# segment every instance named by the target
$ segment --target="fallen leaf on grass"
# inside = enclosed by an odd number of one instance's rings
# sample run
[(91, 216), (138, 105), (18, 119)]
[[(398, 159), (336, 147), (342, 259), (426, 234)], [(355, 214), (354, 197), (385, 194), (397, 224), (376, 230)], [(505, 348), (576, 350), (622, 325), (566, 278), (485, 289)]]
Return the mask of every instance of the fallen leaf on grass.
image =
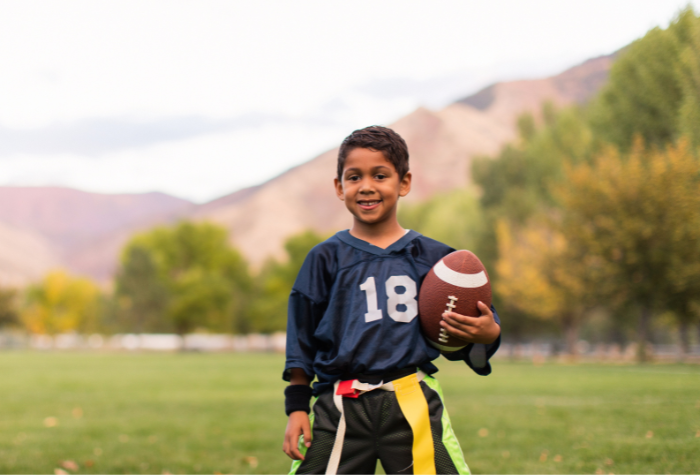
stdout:
[(507, 459), (508, 458), (510, 457), (510, 452), (508, 451), (503, 451), (502, 453), (502, 457)]
[(652, 432), (651, 430), (647, 432), (645, 437), (648, 438), (653, 438), (653, 430)]
[(90, 459), (84, 462), (85, 467), (89, 468), (93, 466), (94, 466), (94, 461)]
[(700, 436), (700, 430), (698, 430), (695, 435), (696, 438), (699, 438)]
[(82, 408), (78, 407), (75, 407), (72, 411), (72, 416), (77, 419), (81, 418), (83, 416), (83, 412)]
[(256, 457), (252, 456), (248, 456), (243, 459), (251, 468), (256, 468), (258, 465), (258, 460)]
[(71, 460), (65, 460), (60, 463), (61, 466), (67, 470), (75, 471), (79, 470), (79, 466), (78, 465), (75, 461)]
[(605, 463), (605, 464), (609, 466), (614, 464), (612, 463), (614, 463), (612, 459), (608, 458), (606, 458)]
[(548, 452), (547, 451), (543, 451), (540, 456), (539, 458), (540, 462), (544, 462), (546, 461), (548, 456)]
[(478, 432), (479, 437), (487, 437), (489, 434), (489, 430), (486, 428), (481, 428)]
[(54, 427), (58, 426), (59, 422), (57, 418), (52, 416), (48, 417), (46, 417), (43, 422), (45, 427)]
[(598, 468), (595, 473), (597, 474), (595, 475), (604, 475), (605, 473), (605, 471), (600, 468)]
[(57, 475), (70, 475), (64, 470), (59, 468), (55, 468), (54, 470), (54, 474)]
[(553, 458), (554, 462), (561, 462), (563, 459), (561, 455), (558, 454)]

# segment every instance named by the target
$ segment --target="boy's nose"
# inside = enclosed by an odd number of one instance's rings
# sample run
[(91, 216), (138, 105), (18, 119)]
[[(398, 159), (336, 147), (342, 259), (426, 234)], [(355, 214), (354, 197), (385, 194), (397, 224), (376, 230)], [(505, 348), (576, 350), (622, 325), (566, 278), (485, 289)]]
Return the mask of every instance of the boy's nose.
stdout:
[(372, 180), (362, 180), (360, 187), (360, 193), (364, 193), (365, 194), (374, 192), (374, 189)]

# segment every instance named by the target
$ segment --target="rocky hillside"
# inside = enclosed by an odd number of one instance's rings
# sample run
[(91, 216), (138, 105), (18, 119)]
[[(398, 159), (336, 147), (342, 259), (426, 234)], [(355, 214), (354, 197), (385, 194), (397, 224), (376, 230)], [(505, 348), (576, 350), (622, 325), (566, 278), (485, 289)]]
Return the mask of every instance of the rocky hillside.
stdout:
[[(406, 139), (409, 147), (412, 172), (414, 176), (413, 189), (407, 200), (422, 200), (438, 192), (464, 186), (470, 182), (470, 167), (472, 156), (495, 153), (505, 143), (515, 138), (517, 117), (525, 111), (539, 116), (543, 101), (549, 101), (559, 106), (586, 102), (604, 84), (614, 56), (605, 56), (589, 60), (558, 75), (544, 79), (506, 82), (494, 84), (439, 111), (420, 109), (389, 125)], [(307, 228), (328, 232), (346, 228), (350, 225), (350, 216), (335, 196), (333, 186), (337, 149), (333, 149), (255, 188), (240, 191), (195, 209), (193, 216), (219, 223), (229, 229), (232, 242), (239, 247), (255, 266), (270, 255), (281, 255), (284, 237)]]
[(64, 267), (73, 272), (89, 275), (103, 281), (110, 279), (121, 246), (131, 233), (187, 214), (195, 206), (190, 202), (161, 193), (129, 194), (99, 194), (58, 187), (0, 187), (0, 285), (6, 282), (21, 285), (44, 273), (49, 268)]
[[(229, 230), (232, 243), (239, 247), (253, 265), (258, 266), (269, 256), (280, 256), (285, 238), (308, 227), (328, 233), (349, 227), (351, 219), (341, 202), (335, 197), (333, 186), (337, 149), (333, 149), (258, 186), (241, 190), (200, 206), (161, 193), (106, 195), (52, 187), (0, 187), (0, 284), (22, 285), (36, 278), (52, 267), (63, 266), (73, 272), (88, 275), (105, 282), (110, 279), (116, 267), (120, 249), (134, 232), (184, 217), (217, 222)], [(542, 103), (548, 100), (559, 106), (585, 102), (604, 84), (614, 56), (594, 58), (551, 78), (496, 83), (439, 111), (419, 109), (390, 125), (407, 140), (411, 156), (411, 169), (414, 175), (413, 190), (406, 200), (413, 201), (425, 199), (436, 193), (467, 185), (470, 181), (470, 167), (472, 156), (496, 153), (502, 145), (515, 137), (517, 116), (527, 111), (538, 115)]]

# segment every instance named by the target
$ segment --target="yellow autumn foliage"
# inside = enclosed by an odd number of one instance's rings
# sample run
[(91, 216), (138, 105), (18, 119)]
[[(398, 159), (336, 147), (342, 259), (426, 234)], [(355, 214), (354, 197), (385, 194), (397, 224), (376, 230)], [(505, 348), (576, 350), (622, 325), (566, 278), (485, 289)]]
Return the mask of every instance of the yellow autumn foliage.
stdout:
[(21, 311), (21, 319), (26, 328), (32, 333), (47, 334), (52, 334), (76, 331), (92, 331), (96, 326), (99, 308), (100, 291), (98, 287), (88, 279), (73, 277), (62, 271), (53, 271), (46, 275), (42, 281), (30, 287), (27, 292), (25, 308)]
[(497, 236), (499, 248), (499, 259), (495, 267), (499, 278), (494, 289), (510, 304), (533, 316), (544, 319), (552, 319), (562, 312), (566, 304), (563, 293), (557, 290), (550, 279), (554, 269), (547, 269), (547, 264), (557, 253), (561, 253), (565, 245), (563, 237), (542, 227), (529, 226), (516, 233), (514, 227), (505, 220), (500, 220), (497, 224)]

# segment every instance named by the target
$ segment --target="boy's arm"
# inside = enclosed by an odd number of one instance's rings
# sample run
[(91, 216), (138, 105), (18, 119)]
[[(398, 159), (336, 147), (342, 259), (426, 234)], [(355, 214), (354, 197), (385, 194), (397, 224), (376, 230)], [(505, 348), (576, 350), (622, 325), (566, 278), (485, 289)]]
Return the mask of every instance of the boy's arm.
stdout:
[(470, 317), (450, 312), (445, 312), (441, 324), (449, 334), (471, 343), (464, 348), (465, 349), (443, 354), (445, 358), (452, 361), (462, 360), (479, 375), (487, 375), (491, 373), (491, 368), (488, 360), (497, 350), (500, 345), (501, 335), (500, 320), (494, 306), (489, 307), (479, 301), (479, 308), (482, 313), (480, 317)]
[[(294, 460), (303, 460), (304, 457), (299, 450), (298, 444), (300, 435), (304, 435), (304, 443), (307, 448), (311, 446), (312, 435), (308, 413), (303, 410), (290, 412), (289, 418), (284, 437), (283, 450), (288, 456)], [(290, 368), (290, 386), (299, 385), (309, 386), (311, 378), (300, 368)]]

